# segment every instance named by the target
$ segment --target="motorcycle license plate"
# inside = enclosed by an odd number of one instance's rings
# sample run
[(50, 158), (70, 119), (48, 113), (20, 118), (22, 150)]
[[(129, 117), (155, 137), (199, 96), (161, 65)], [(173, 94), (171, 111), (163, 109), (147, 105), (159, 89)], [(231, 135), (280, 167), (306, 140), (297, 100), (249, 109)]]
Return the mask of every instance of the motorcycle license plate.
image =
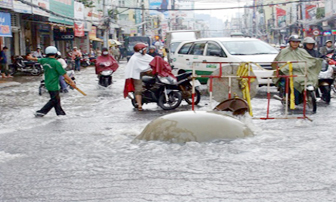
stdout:
[[(202, 85), (201, 84), (198, 80), (194, 80), (194, 83), (195, 87)], [(190, 81), (190, 84), (193, 85), (193, 81)]]

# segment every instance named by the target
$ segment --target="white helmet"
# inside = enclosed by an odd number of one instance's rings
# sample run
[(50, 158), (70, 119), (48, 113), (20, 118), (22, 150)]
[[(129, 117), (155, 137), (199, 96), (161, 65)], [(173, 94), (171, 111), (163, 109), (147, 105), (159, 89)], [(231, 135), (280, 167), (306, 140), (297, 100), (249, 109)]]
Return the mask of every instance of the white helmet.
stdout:
[(60, 57), (61, 57), (61, 52), (59, 51), (57, 51), (57, 56)]
[(45, 53), (46, 55), (51, 54), (57, 54), (58, 51), (56, 47), (54, 46), (49, 46), (45, 49)]

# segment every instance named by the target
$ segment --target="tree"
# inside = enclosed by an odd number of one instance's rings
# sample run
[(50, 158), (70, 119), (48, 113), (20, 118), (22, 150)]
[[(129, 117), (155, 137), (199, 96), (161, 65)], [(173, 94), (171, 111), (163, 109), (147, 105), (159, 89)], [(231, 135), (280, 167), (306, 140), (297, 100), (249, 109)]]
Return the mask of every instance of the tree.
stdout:
[(94, 0), (78, 0), (78, 2), (80, 2), (84, 4), (84, 6), (90, 8), (95, 7), (93, 1)]

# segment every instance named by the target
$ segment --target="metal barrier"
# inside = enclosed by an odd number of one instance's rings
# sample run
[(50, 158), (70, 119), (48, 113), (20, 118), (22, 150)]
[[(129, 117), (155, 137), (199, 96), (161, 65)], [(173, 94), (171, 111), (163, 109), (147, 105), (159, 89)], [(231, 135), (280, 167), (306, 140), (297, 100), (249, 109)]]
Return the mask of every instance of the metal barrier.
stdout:
[[(307, 105), (306, 100), (307, 92), (307, 74), (308, 74), (306, 61), (295, 61), (281, 62), (274, 62), (271, 64), (285, 64), (280, 67), (277, 65), (277, 70), (268, 70), (270, 71), (274, 71), (277, 73), (273, 76), (267, 77), (267, 102), (266, 117), (253, 117), (253, 119), (259, 119), (263, 120), (274, 119), (306, 119), (311, 120), (306, 114)], [(213, 79), (216, 78), (228, 78), (229, 82), (228, 87), (228, 96), (229, 100), (232, 96), (231, 87), (231, 82), (232, 78), (241, 79), (247, 79), (248, 87), (250, 89), (251, 79), (256, 79), (256, 76), (251, 76), (252, 64), (256, 65), (259, 68), (263, 68), (258, 64), (260, 63), (250, 62), (235, 63), (229, 62), (193, 62), (192, 67), (192, 82), (193, 86), (192, 91), (192, 110), (195, 111), (194, 99), (195, 101), (195, 89), (194, 80), (197, 78), (209, 78), (209, 85), (210, 105), (211, 109), (212, 107)], [(270, 87), (272, 82), (272, 78), (286, 78), (285, 97), (285, 112), (284, 116), (280, 117), (275, 117), (270, 116), (270, 106), (271, 94)], [(295, 108), (294, 98), (293, 77), (304, 77), (304, 82), (303, 109), (302, 116), (295, 117), (288, 114), (288, 98), (290, 98), (290, 108)], [(219, 64), (219, 75), (196, 75), (195, 64), (199, 63), (208, 64)], [(234, 75), (223, 75), (222, 72), (223, 64), (239, 64), (240, 67), (244, 66), (248, 69), (247, 73), (240, 75), (232, 76)], [(280, 75), (278, 70), (288, 65), (291, 72), (292, 72), (292, 63), (305, 63), (305, 71), (304, 75), (294, 75), (290, 72), (290, 75)], [(248, 102), (250, 109), (250, 115), (253, 116), (251, 103), (249, 99), (243, 98)], [(289, 88), (291, 88), (291, 95), (289, 95)]]

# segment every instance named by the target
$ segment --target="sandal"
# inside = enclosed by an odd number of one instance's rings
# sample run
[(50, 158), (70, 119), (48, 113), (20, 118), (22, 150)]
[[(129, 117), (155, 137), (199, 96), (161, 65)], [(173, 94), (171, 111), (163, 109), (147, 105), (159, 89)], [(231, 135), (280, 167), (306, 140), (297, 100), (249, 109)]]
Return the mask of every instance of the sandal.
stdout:
[(138, 111), (143, 111), (143, 108), (142, 107), (138, 107)]

